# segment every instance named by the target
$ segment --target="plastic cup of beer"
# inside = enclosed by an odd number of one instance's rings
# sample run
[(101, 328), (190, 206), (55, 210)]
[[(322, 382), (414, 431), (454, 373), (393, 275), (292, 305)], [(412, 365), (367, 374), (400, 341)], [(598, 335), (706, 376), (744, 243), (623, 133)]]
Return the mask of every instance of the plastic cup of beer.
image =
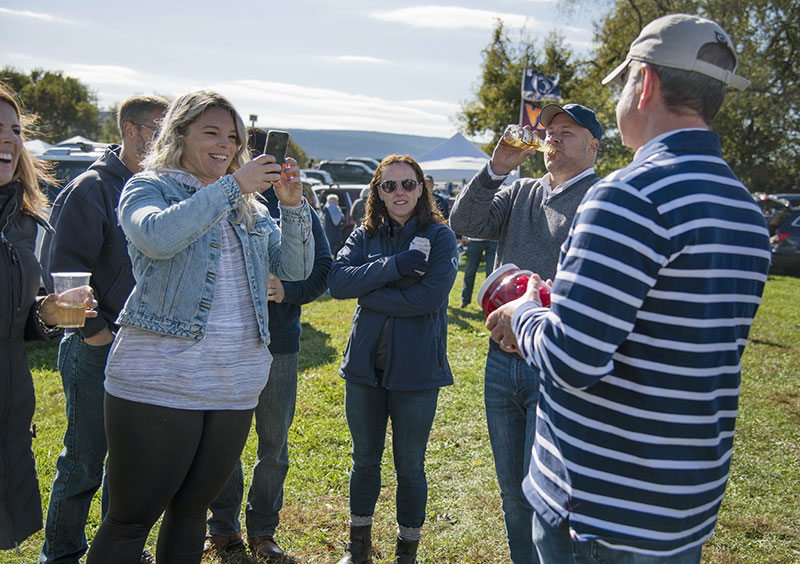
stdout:
[(81, 292), (67, 292), (89, 284), (91, 273), (87, 272), (58, 272), (52, 274), (55, 294), (59, 296), (56, 302), (57, 323), (60, 328), (79, 328), (84, 326), (86, 308), (84, 302), (86, 296)]

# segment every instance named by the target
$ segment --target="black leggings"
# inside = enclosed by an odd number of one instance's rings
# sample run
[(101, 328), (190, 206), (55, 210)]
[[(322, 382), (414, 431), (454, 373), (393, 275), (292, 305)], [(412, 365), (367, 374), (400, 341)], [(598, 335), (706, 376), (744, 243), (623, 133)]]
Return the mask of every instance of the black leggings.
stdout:
[(150, 530), (162, 513), (164, 514), (159, 533), (156, 558), (159, 564), (195, 564), (201, 561), (205, 534), (207, 509), (229, 478), (245, 444), (251, 423), (253, 410), (194, 411), (169, 408), (124, 400), (105, 394), (105, 426), (109, 450), (108, 470), (109, 508), (88, 552), (87, 564), (138, 564)]

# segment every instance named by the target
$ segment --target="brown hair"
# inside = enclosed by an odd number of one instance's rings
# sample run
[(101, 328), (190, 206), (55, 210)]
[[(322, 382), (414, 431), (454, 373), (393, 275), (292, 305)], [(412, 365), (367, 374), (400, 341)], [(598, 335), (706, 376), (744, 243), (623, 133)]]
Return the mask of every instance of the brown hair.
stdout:
[(14, 96), (13, 91), (0, 81), (0, 102), (4, 102), (13, 108), (22, 127), (21, 138), (22, 143), (16, 168), (10, 182), (18, 181), (22, 186), (22, 210), (30, 215), (46, 218), (45, 211), (48, 201), (39, 186), (39, 182), (53, 182), (53, 178), (43, 161), (33, 158), (24, 146), (29, 130), (36, 118), (32, 115), (24, 114)]
[(419, 164), (411, 156), (394, 154), (384, 158), (376, 170), (370, 183), (370, 191), (366, 204), (365, 216), (362, 224), (367, 232), (368, 236), (373, 237), (384, 222), (388, 224), (389, 220), (388, 210), (378, 194), (379, 187), (383, 171), (390, 165), (397, 163), (404, 163), (409, 165), (414, 171), (417, 180), (422, 188), (422, 192), (416, 204), (414, 211), (419, 229), (423, 229), (433, 223), (445, 223), (445, 219), (436, 205), (432, 194), (426, 185), (423, 172)]
[(118, 118), (117, 123), (121, 136), (123, 133), (123, 125), (128, 122), (134, 123), (145, 120), (153, 112), (158, 111), (163, 114), (169, 108), (169, 102), (163, 97), (152, 95), (135, 95), (128, 98), (121, 103), (118, 109)]

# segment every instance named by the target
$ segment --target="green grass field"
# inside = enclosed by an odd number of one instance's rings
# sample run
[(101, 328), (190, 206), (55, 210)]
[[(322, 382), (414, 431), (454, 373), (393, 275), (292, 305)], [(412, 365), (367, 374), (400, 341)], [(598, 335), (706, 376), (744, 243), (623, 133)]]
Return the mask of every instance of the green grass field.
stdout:
[[(715, 534), (704, 548), (704, 563), (800, 563), (800, 305), (800, 278), (770, 277), (743, 362), (742, 394), (731, 477)], [(427, 455), (429, 499), (419, 560), (426, 563), (481, 563), (508, 562), (499, 495), (486, 428), (483, 404), (483, 368), (488, 340), (481, 313), (475, 304), (460, 310), (461, 273), (450, 295), (448, 352), (456, 384), (442, 390)], [(327, 295), (304, 308), (297, 413), (290, 435), (291, 468), (286, 483), (284, 506), (277, 540), (296, 562), (336, 562), (347, 539), (348, 503), (349, 437), (343, 411), (344, 384), (336, 373), (347, 339), (354, 302), (333, 300)], [(45, 509), (64, 430), (63, 394), (56, 366), (56, 343), (28, 345), (38, 398), (35, 422), (38, 435), (34, 445)], [(394, 481), (387, 444), (383, 489), (377, 508), (374, 534), (375, 562), (391, 562), (395, 543)], [(44, 535), (40, 531), (15, 551), (0, 552), (0, 562), (29, 564), (35, 562)], [(242, 550), (220, 559), (208, 557), (204, 563), (254, 564), (258, 561)], [(256, 437), (252, 434), (242, 455), (246, 477), (253, 466)], [(90, 538), (98, 526), (100, 511), (99, 494), (93, 504), (87, 529)], [(155, 552), (156, 526), (147, 544)], [(478, 275), (476, 291), (483, 279)]]

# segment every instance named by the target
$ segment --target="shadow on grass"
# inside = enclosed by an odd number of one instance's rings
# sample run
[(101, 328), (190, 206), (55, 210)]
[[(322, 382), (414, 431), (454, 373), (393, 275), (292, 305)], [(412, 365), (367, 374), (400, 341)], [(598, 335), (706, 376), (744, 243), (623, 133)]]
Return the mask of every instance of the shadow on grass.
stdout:
[(330, 335), (313, 327), (312, 325), (306, 322), (301, 322), (302, 329), (300, 343), (302, 354), (299, 355), (299, 364), (298, 371), (303, 372), (309, 369), (328, 364), (337, 358), (340, 352), (329, 344), (330, 339)]
[(749, 341), (752, 344), (756, 344), (785, 349), (791, 348), (786, 345), (766, 340), (754, 338)]
[(459, 329), (466, 330), (471, 329), (473, 324), (477, 321), (482, 327), (484, 323), (484, 317), (483, 312), (477, 309), (477, 306), (469, 309), (464, 309), (453, 306), (448, 307), (448, 325), (453, 326)]
[(41, 370), (48, 370), (57, 371), (57, 359), (60, 337), (47, 342), (37, 341), (26, 343), (29, 367), (32, 371)]

